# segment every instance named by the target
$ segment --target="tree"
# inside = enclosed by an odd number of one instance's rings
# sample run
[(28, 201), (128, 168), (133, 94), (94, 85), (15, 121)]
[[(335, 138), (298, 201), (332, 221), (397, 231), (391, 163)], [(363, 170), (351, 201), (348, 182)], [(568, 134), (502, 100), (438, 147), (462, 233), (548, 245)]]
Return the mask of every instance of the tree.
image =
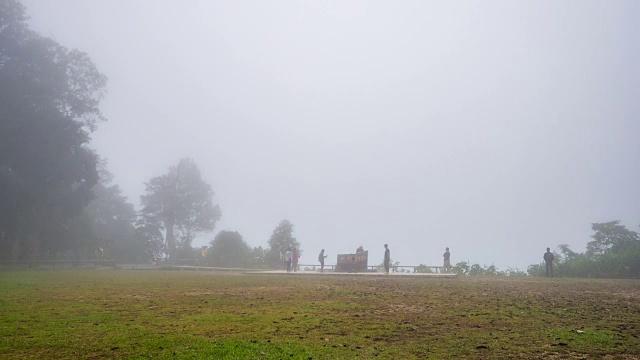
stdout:
[(458, 262), (455, 266), (459, 275), (469, 275), (470, 267), (471, 266), (467, 263), (469, 262), (461, 261), (463, 262)]
[(562, 253), (561, 257), (557, 256), (556, 257), (554, 253), (554, 257), (558, 259), (562, 258), (563, 259), (570, 259), (575, 257), (579, 254), (570, 249), (569, 245), (567, 244), (562, 244), (558, 246), (558, 250), (559, 248), (561, 255)]
[(136, 227), (136, 238), (141, 240), (144, 244), (143, 248), (145, 252), (146, 258), (149, 260), (158, 259), (167, 254), (166, 246), (161, 231), (155, 225), (149, 225), (143, 224)]
[(528, 276), (526, 272), (517, 268), (518, 267), (514, 268), (508, 267), (507, 270), (498, 272), (497, 275), (513, 277), (523, 277)]
[(211, 246), (207, 252), (208, 261), (214, 266), (225, 267), (241, 267), (250, 263), (251, 257), (251, 249), (246, 243), (238, 231), (220, 231), (210, 243)]
[(300, 248), (300, 244), (292, 234), (294, 226), (286, 219), (281, 221), (277, 227), (274, 230), (268, 242), (269, 247), (267, 259), (270, 265), (277, 268), (281, 267), (285, 252), (294, 248)]
[(463, 261), (456, 264), (455, 268), (458, 274), (468, 276), (486, 276), (509, 275), (511, 274), (516, 275), (524, 274), (525, 273), (516, 269), (515, 273), (511, 268), (508, 272), (499, 271), (495, 265), (486, 266), (488, 265), (482, 266), (476, 263), (473, 264)]
[(543, 277), (545, 276), (545, 268), (543, 264), (539, 263), (537, 264), (532, 264), (528, 266), (527, 271), (527, 272), (529, 276)]
[(431, 269), (431, 268), (424, 264), (420, 264), (420, 265), (414, 268), (414, 273), (433, 273), (433, 271)]
[(263, 268), (267, 266), (268, 262), (267, 263), (268, 255), (268, 249), (263, 248), (262, 246), (258, 246), (251, 249), (250, 257), (251, 259), (250, 265), (255, 268)]
[(473, 276), (485, 275), (485, 269), (478, 264), (476, 263), (474, 264), (472, 264), (469, 269), (468, 275)]
[(68, 50), (51, 39), (43, 37), (27, 28), (24, 6), (14, 0), (0, 0), (0, 253), (13, 260), (54, 256), (77, 245), (77, 241), (68, 241), (76, 220), (93, 196), (91, 188), (97, 183), (96, 156), (86, 145), (98, 121), (104, 120), (98, 106), (104, 94), (106, 77), (100, 73), (86, 54), (76, 50)]
[(175, 259), (178, 248), (190, 247), (192, 241), (198, 233), (212, 231), (215, 227), (216, 221), (220, 219), (221, 213), (219, 207), (213, 204), (213, 192), (210, 185), (203, 180), (196, 164), (188, 158), (183, 158), (176, 166), (172, 166), (167, 174), (152, 178), (146, 185), (146, 195), (141, 196), (141, 203), (143, 207), (140, 213), (145, 226), (154, 226), (165, 231), (165, 238), (169, 259)]
[[(592, 229), (596, 232), (592, 237), (592, 241), (587, 242), (587, 252), (581, 253), (572, 251), (567, 244), (558, 246), (560, 253), (554, 253), (555, 259), (554, 264), (555, 272), (561, 276), (574, 277), (602, 277), (611, 278), (640, 276), (640, 241), (638, 233), (627, 229), (616, 220), (604, 223), (592, 223)], [(533, 276), (543, 276), (545, 267), (541, 264), (535, 264), (528, 267), (529, 274)]]
[(95, 197), (87, 206), (86, 211), (92, 222), (93, 234), (95, 238), (94, 250), (100, 249), (100, 257), (119, 261), (136, 262), (149, 260), (154, 251), (148, 247), (154, 247), (136, 228), (137, 216), (133, 204), (129, 203), (118, 185), (112, 184), (113, 175), (106, 170), (106, 162), (102, 161), (99, 165), (100, 179), (93, 189)]
[(596, 232), (592, 236), (593, 240), (587, 243), (587, 253), (590, 255), (602, 255), (611, 252), (621, 252), (630, 247), (638, 244), (640, 238), (638, 233), (627, 229), (624, 225), (620, 225), (620, 221), (612, 221), (604, 223), (592, 223), (592, 229)]

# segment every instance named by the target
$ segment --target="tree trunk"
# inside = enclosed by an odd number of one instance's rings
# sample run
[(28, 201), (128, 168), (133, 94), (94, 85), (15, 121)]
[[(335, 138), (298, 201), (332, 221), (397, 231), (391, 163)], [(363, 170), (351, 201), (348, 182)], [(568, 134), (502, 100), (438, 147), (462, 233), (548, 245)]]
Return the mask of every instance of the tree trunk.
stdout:
[(167, 222), (169, 223), (165, 224), (166, 228), (166, 236), (167, 248), (170, 262), (171, 261), (175, 261), (176, 252), (176, 243), (174, 235), (174, 226), (173, 222)]

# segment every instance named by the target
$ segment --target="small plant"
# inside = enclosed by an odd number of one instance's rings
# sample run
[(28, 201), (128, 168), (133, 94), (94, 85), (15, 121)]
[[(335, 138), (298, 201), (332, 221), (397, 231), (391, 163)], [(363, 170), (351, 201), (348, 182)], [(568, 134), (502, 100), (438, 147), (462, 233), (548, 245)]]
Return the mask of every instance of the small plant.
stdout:
[(433, 272), (430, 267), (427, 266), (423, 264), (418, 265), (420, 266), (414, 267), (414, 273), (433, 273)]

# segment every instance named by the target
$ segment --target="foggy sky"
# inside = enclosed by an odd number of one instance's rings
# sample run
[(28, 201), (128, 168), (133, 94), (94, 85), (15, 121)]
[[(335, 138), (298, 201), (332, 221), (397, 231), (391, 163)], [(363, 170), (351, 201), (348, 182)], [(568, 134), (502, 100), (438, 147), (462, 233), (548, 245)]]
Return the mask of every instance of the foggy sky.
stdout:
[(636, 232), (640, 223), (640, 118), (640, 43), (639, 39), (640, 1), (370, 1), (149, 1), (25, 0), (32, 28), (68, 47), (85, 51), (108, 78), (108, 94), (101, 107), (108, 119), (93, 135), (92, 147), (105, 159), (126, 196), (138, 207), (146, 180), (165, 173), (183, 157), (193, 158), (214, 190), (223, 215), (214, 233), (199, 237), (193, 246), (207, 244), (219, 230), (239, 231), (250, 246), (264, 245), (280, 220), (289, 219), (302, 246), (301, 264), (314, 263), (321, 248), (325, 248), (331, 264), (336, 254), (353, 252), (360, 244), (370, 251), (370, 264), (382, 263), (384, 242), (389, 244), (392, 258), (404, 265), (440, 265), (445, 246), (451, 247), (453, 264), (463, 260), (504, 269), (539, 263), (546, 248), (568, 243), (574, 251), (584, 251), (594, 222), (618, 220)]

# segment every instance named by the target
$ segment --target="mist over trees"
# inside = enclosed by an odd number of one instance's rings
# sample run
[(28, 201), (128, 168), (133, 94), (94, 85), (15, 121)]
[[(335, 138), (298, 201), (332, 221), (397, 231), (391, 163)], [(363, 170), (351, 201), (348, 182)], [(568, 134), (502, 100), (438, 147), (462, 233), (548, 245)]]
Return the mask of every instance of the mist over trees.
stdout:
[[(220, 207), (213, 202), (214, 194), (193, 160), (185, 158), (162, 175), (150, 179), (146, 184), (146, 193), (141, 196), (142, 209), (138, 212), (126, 198), (97, 154), (88, 147), (91, 133), (104, 118), (98, 106), (105, 93), (106, 76), (100, 73), (87, 54), (76, 50), (69, 50), (51, 39), (44, 37), (29, 29), (26, 23), (25, 8), (15, 0), (0, 0), (0, 251), (2, 260), (58, 259), (63, 257), (112, 259), (122, 262), (144, 262), (165, 256), (174, 259), (195, 257), (191, 245), (196, 235), (212, 231), (221, 216)], [(293, 225), (284, 221), (273, 236), (268, 249), (248, 247), (238, 232), (222, 232), (211, 242), (210, 261), (218, 266), (241, 265), (266, 266), (268, 256), (279, 259), (287, 246), (299, 245), (291, 235)]]
[(0, 245), (2, 257), (16, 260), (42, 257), (47, 258), (68, 250), (80, 251), (81, 242), (88, 230), (83, 211), (93, 196), (92, 187), (98, 182), (97, 155), (86, 146), (98, 122), (104, 119), (98, 106), (105, 92), (106, 76), (100, 73), (86, 54), (77, 50), (69, 50), (51, 39), (41, 36), (28, 28), (24, 8), (18, 1), (4, 0), (0, 2)]
[[(640, 234), (627, 228), (617, 220), (601, 223), (593, 223), (591, 227), (594, 232), (591, 241), (587, 242), (585, 251), (581, 253), (571, 250), (568, 244), (557, 245), (557, 251), (553, 252), (555, 258), (553, 262), (554, 270), (554, 276), (559, 277), (612, 278), (621, 278), (640, 277)], [(542, 262), (530, 265), (525, 272), (518, 269), (509, 268), (505, 271), (498, 270), (494, 265), (488, 266), (482, 266), (478, 264), (470, 264), (464, 261), (456, 264), (456, 269), (460, 275), (479, 276), (503, 275), (508, 276), (545, 276), (545, 266)], [(541, 261), (544, 254), (541, 249), (540, 256)]]
[(221, 213), (219, 206), (213, 204), (213, 192), (210, 185), (203, 180), (197, 165), (191, 160), (187, 158), (181, 160), (177, 165), (170, 168), (167, 174), (152, 178), (146, 185), (146, 194), (141, 196), (141, 203), (143, 207), (140, 213), (145, 226), (152, 226), (164, 231), (169, 258), (176, 258), (178, 248), (185, 248), (190, 249), (192, 241), (198, 233), (212, 231), (215, 227), (216, 221), (220, 219)]
[(97, 154), (88, 147), (90, 136), (100, 122), (106, 120), (98, 107), (105, 93), (107, 77), (100, 73), (87, 54), (77, 50), (69, 50), (52, 39), (42, 36), (28, 28), (24, 6), (15, 0), (0, 0), (0, 259), (11, 260), (56, 259), (61, 257), (111, 259), (130, 262), (147, 261), (167, 254), (175, 256), (178, 246), (189, 248), (197, 233), (212, 231), (221, 212), (212, 202), (213, 193), (209, 185), (202, 180), (196, 163), (184, 158), (165, 175), (151, 179), (147, 185), (147, 194), (142, 196), (143, 209), (139, 215), (123, 195)]
[(266, 259), (267, 263), (274, 267), (281, 267), (285, 253), (288, 250), (292, 250), (295, 248), (300, 248), (300, 244), (294, 236), (293, 238), (293, 225), (289, 220), (283, 219), (274, 230), (268, 242), (269, 248), (266, 255)]
[[(585, 252), (581, 253), (573, 251), (565, 244), (558, 246), (559, 252), (555, 252), (554, 271), (558, 276), (571, 277), (640, 277), (640, 236), (637, 232), (629, 230), (617, 220), (603, 223), (592, 223), (592, 229), (595, 233), (591, 236), (592, 240), (587, 243)], [(528, 267), (528, 273), (533, 276), (544, 276), (544, 264), (535, 264)]]
[(207, 252), (207, 260), (212, 266), (221, 267), (242, 267), (252, 265), (251, 253), (251, 249), (246, 243), (238, 231), (220, 231), (210, 243), (210, 247)]
[[(99, 107), (106, 91), (107, 77), (99, 71), (86, 53), (65, 47), (54, 40), (32, 31), (27, 25), (25, 8), (17, 0), (0, 0), (0, 260), (107, 259), (123, 262), (148, 262), (159, 258), (180, 259), (197, 259), (199, 253), (191, 247), (195, 238), (212, 232), (221, 217), (220, 207), (215, 204), (213, 188), (202, 176), (196, 162), (184, 157), (164, 174), (151, 178), (146, 184), (145, 194), (140, 197), (142, 207), (139, 212), (127, 199), (107, 169), (106, 163), (89, 145), (92, 134), (105, 119)], [(558, 245), (555, 254), (555, 275), (569, 277), (640, 277), (640, 235), (616, 221), (591, 224), (593, 233), (584, 252), (573, 251), (567, 244)], [(205, 261), (214, 266), (281, 268), (284, 254), (287, 250), (300, 247), (300, 243), (293, 235), (294, 224), (285, 219), (276, 226), (265, 246), (250, 247), (238, 231), (221, 231), (211, 240)], [(499, 270), (493, 265), (474, 264), (463, 261), (456, 264), (459, 273), (465, 275), (542, 276), (545, 268), (540, 263), (529, 266), (526, 272), (518, 269)], [(428, 265), (416, 266), (419, 271), (430, 272)], [(545, 243), (540, 252), (541, 259)]]
[(282, 269), (284, 255), (287, 250), (297, 248), (300, 250), (300, 244), (293, 234), (294, 225), (288, 220), (284, 219), (275, 228), (268, 242), (267, 249), (260, 246), (252, 248), (245, 242), (241, 234), (236, 231), (220, 231), (210, 243), (207, 253), (207, 263), (213, 266)]
[(98, 183), (93, 187), (94, 199), (87, 205), (86, 212), (92, 223), (92, 232), (91, 236), (94, 240), (96, 249), (98, 251), (97, 258), (102, 259), (116, 259), (122, 262), (144, 262), (154, 258), (156, 254), (153, 249), (157, 247), (141, 233), (141, 229), (136, 228), (138, 216), (133, 204), (129, 203), (118, 185), (112, 184), (113, 176), (106, 169), (106, 164), (103, 160), (99, 165), (99, 171), (100, 175)]

